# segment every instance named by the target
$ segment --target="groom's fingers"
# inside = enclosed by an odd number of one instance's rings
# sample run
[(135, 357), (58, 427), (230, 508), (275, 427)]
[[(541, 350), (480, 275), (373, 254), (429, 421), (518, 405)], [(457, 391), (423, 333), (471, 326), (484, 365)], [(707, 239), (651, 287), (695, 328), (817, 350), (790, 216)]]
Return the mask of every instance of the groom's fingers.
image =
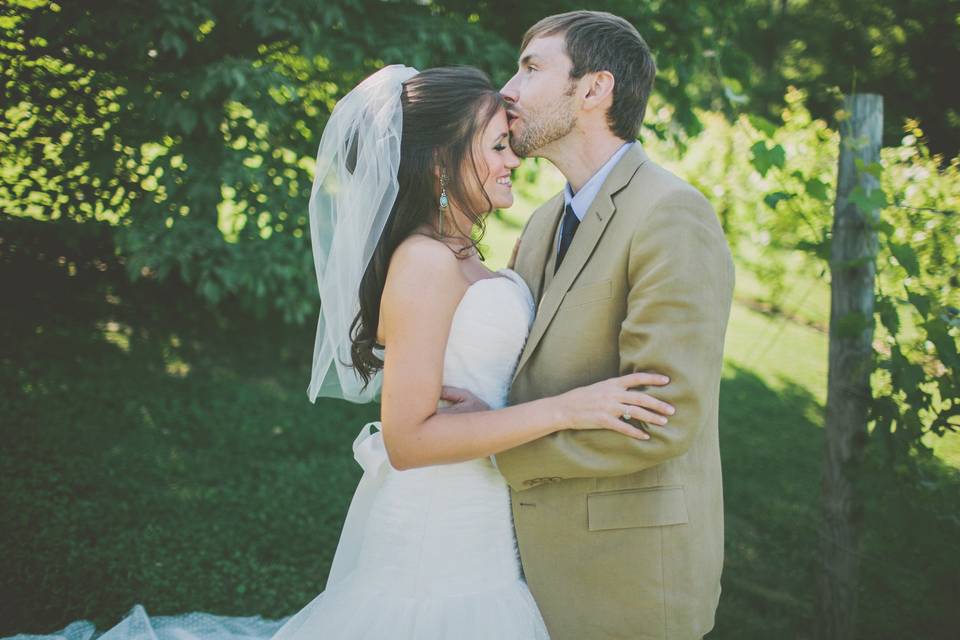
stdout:
[(468, 398), (468, 392), (462, 389), (450, 386), (442, 386), (440, 398), (445, 401), (456, 402), (465, 402)]

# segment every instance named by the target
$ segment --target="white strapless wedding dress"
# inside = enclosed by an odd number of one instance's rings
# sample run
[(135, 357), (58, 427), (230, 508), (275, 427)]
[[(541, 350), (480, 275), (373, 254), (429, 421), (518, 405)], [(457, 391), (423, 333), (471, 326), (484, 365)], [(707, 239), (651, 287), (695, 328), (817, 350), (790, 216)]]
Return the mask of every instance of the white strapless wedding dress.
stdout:
[[(345, 522), (325, 591), (291, 617), (280, 621), (218, 616), (202, 613), (150, 618), (139, 605), (119, 624), (108, 631), (100, 640), (437, 640), (547, 640), (549, 633), (522, 576), (511, 516), (509, 490), (491, 458), (403, 471), (394, 470), (389, 464), (379, 432), (372, 431), (375, 424), (364, 426), (354, 444), (354, 454), (364, 471)], [(534, 300), (521, 277), (506, 268), (496, 277), (473, 282), (460, 301), (453, 319), (444, 360), (443, 384), (469, 389), (493, 408), (504, 407), (512, 377), (534, 316)], [(79, 621), (55, 635), (68, 640), (87, 640), (94, 632), (92, 625)]]

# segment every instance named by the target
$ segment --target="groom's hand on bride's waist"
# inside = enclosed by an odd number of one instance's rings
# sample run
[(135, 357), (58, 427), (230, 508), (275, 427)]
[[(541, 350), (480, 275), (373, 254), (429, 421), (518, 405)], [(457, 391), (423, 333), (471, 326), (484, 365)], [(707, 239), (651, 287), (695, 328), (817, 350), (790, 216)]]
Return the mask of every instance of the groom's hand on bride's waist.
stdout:
[(482, 400), (466, 389), (448, 386), (442, 386), (440, 400), (451, 403), (449, 406), (442, 407), (438, 409), (438, 413), (463, 413), (483, 411), (489, 410), (490, 407)]

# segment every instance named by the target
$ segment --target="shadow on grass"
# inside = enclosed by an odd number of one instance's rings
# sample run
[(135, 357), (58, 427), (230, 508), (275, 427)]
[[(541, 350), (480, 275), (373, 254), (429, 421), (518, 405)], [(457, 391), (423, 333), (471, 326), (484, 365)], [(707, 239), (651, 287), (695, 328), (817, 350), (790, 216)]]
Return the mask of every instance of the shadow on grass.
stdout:
[[(0, 555), (4, 560), (0, 583), (0, 634), (50, 632), (82, 617), (108, 629), (138, 601), (153, 615), (199, 611), (276, 618), (296, 611), (321, 591), (345, 512), (360, 472), (349, 451), (358, 427), (377, 416), (377, 408), (327, 400), (310, 405), (305, 394), (313, 342), (313, 327), (291, 328), (274, 319), (254, 320), (228, 305), (211, 312), (182, 286), (147, 281), (129, 285), (107, 239), (95, 229), (9, 226), (0, 223), (0, 290), (5, 310), (0, 318), (0, 483)], [(717, 627), (709, 638), (811, 638), (814, 625), (822, 409), (804, 387), (762, 379), (748, 369), (729, 368), (722, 387), (721, 444), (724, 465), (727, 559)], [(920, 481), (893, 473), (871, 451), (863, 471), (864, 514), (861, 638), (952, 638), (959, 627), (960, 555), (954, 551), (960, 527), (960, 483), (957, 472), (933, 460), (920, 462)]]
[(78, 618), (92, 619), (101, 630), (113, 625), (135, 603), (142, 602), (153, 616), (195, 610), (278, 618), (300, 608), (322, 589), (344, 515), (360, 472), (349, 446), (363, 422), (377, 417), (378, 407), (323, 400), (312, 406), (306, 398), (314, 329), (291, 328), (269, 318), (257, 322), (229, 307), (209, 312), (180, 285), (146, 282), (130, 285), (106, 242), (80, 228), (68, 239), (19, 234), (0, 225), (0, 279), (5, 310), (0, 323), (0, 437), (1, 520), (0, 547), (4, 568), (0, 578), (0, 634), (53, 631)]
[[(722, 598), (712, 639), (814, 638), (816, 585), (819, 568), (820, 474), (823, 442), (822, 408), (807, 390), (782, 379), (773, 387), (749, 370), (728, 366), (721, 393), (721, 451), (723, 456), (726, 526), (726, 553)], [(864, 501), (861, 554), (860, 638), (954, 638), (960, 623), (960, 615), (953, 601), (960, 590), (960, 557), (953, 552), (960, 529), (960, 473), (936, 460), (919, 461), (920, 478), (896, 472), (886, 465), (878, 445), (872, 443), (863, 466), (860, 485)]]

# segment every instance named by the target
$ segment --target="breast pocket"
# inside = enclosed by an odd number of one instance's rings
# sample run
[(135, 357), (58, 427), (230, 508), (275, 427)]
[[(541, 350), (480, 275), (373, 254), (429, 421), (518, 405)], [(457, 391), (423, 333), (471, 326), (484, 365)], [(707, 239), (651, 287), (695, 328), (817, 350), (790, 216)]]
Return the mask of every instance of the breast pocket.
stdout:
[(588, 527), (590, 531), (643, 527), (655, 527), (686, 524), (688, 519), (684, 488), (678, 485), (591, 493), (587, 495)]
[(576, 287), (568, 291), (564, 296), (559, 308), (562, 310), (577, 307), (610, 299), (612, 296), (612, 281), (609, 279)]

